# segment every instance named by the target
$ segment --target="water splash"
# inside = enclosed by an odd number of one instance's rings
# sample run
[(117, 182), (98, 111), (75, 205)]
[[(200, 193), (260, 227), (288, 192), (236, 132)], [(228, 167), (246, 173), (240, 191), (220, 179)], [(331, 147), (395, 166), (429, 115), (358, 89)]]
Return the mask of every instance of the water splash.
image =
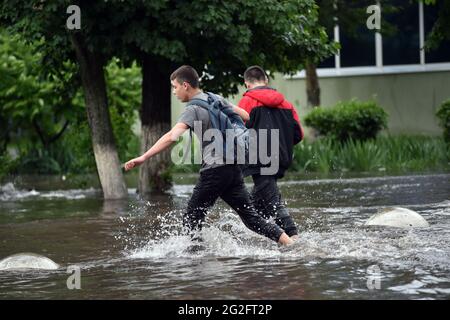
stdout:
[[(205, 250), (191, 254), (187, 250), (192, 243), (190, 238), (181, 234), (181, 212), (177, 212), (178, 216), (174, 216), (174, 212), (160, 216), (156, 219), (159, 223), (158, 230), (153, 230), (153, 237), (144, 244), (128, 251), (127, 256), (131, 259), (163, 259), (171, 257), (184, 258), (219, 257), (240, 257), (256, 259), (299, 260), (305, 264), (312, 261), (331, 260), (345, 261), (352, 260), (361, 260), (397, 268), (408, 268), (419, 266), (443, 270), (450, 270), (450, 229), (448, 224), (439, 224), (426, 228), (410, 230), (400, 230), (395, 228), (369, 227), (362, 226), (361, 212), (356, 208), (336, 208), (323, 211), (327, 214), (338, 214), (333, 219), (343, 219), (345, 215), (349, 215), (342, 224), (332, 224), (327, 228), (320, 228), (311, 227), (307, 229), (300, 227), (299, 240), (293, 245), (289, 247), (281, 247), (275, 243), (247, 229), (237, 215), (230, 210), (220, 210), (207, 217), (206, 223), (201, 233), (205, 246)], [(448, 212), (450, 207), (443, 208), (442, 203), (435, 206), (435, 211)], [(428, 212), (430, 216), (436, 212)], [(368, 212), (363, 216), (369, 216)]]
[(0, 187), (0, 201), (4, 201), (19, 200), (24, 198), (33, 197), (40, 195), (40, 193), (34, 190), (26, 191), (22, 190), (18, 190), (15, 188), (13, 183), (8, 183)]
[(29, 190), (24, 190), (16, 188), (13, 183), (9, 182), (2, 186), (0, 186), (0, 201), (14, 201), (40, 199), (62, 199), (73, 200), (84, 199), (88, 197), (95, 197), (100, 191), (93, 188), (85, 189), (58, 190), (50, 191), (36, 191), (35, 189)]
[(173, 211), (168, 214), (158, 216), (156, 219), (159, 225), (157, 230), (153, 230), (153, 238), (144, 245), (128, 252), (130, 258), (135, 259), (176, 257), (185, 257), (183, 258), (212, 256), (223, 257), (248, 257), (269, 258), (281, 255), (277, 244), (247, 229), (237, 215), (228, 210), (223, 210), (219, 216), (215, 213), (207, 217), (205, 225), (203, 229), (200, 233), (205, 249), (201, 251), (193, 253), (189, 252), (188, 248), (196, 243), (191, 241), (189, 236), (183, 235), (181, 221), (182, 211)]

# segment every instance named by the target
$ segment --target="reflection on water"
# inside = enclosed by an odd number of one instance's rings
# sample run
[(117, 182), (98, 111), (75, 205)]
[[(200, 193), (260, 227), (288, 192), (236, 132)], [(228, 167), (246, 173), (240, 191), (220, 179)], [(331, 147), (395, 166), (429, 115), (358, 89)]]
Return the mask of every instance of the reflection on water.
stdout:
[[(186, 251), (191, 241), (181, 234), (180, 218), (192, 191), (193, 184), (176, 184), (167, 195), (152, 195), (146, 199), (140, 199), (131, 188), (128, 201), (102, 201), (99, 189), (27, 188), (18, 184), (5, 184), (0, 187), (0, 258), (20, 252), (32, 252), (47, 256), (64, 267), (56, 271), (0, 272), (0, 298), (86, 299), (91, 298), (156, 299), (374, 299), (406, 298), (421, 299), (450, 299), (450, 175), (441, 175), (290, 181), (281, 182), (280, 186), (291, 213), (301, 232), (299, 242), (288, 248), (281, 248), (276, 244), (246, 229), (236, 215), (220, 200), (207, 217), (207, 224), (202, 233), (205, 240), (205, 250), (193, 254)], [(420, 213), (430, 224), (429, 228), (405, 230), (362, 226), (373, 213), (391, 206), (402, 206)], [(68, 290), (66, 267), (74, 265), (81, 267), (81, 290)], [(369, 286), (374, 279), (379, 286)]]

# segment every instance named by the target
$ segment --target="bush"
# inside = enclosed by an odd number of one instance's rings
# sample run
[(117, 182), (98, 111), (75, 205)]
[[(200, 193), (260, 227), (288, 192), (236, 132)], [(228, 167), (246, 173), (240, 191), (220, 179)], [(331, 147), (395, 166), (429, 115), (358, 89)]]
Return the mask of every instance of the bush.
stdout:
[(341, 102), (331, 108), (316, 108), (307, 115), (304, 120), (306, 125), (312, 127), (318, 131), (320, 135), (341, 141), (358, 140), (362, 141), (375, 138), (380, 131), (387, 128), (387, 120), (388, 116), (386, 112), (373, 101), (361, 102), (356, 100), (352, 100), (348, 102)]
[(450, 144), (450, 100), (447, 100), (441, 105), (436, 114), (439, 119), (439, 124), (443, 127), (444, 131), (444, 139), (449, 146)]

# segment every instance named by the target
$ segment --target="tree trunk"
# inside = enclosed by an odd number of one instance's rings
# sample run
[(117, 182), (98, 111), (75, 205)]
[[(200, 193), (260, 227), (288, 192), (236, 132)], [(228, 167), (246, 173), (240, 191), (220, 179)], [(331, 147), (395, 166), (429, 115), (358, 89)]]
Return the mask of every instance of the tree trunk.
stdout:
[(105, 80), (104, 75), (104, 62), (100, 55), (89, 51), (82, 42), (76, 35), (72, 35), (72, 41), (76, 54), (79, 65), (85, 99), (88, 121), (90, 129), (93, 148), (99, 178), (105, 199), (119, 199), (127, 197), (127, 190), (122, 172), (114, 138), (109, 114)]
[[(171, 129), (171, 110), (170, 69), (157, 62), (149, 55), (145, 54), (143, 59), (142, 74), (143, 72), (142, 91), (142, 105), (140, 115), (142, 127), (141, 134), (141, 153), (146, 152), (160, 137)], [(171, 186), (171, 178), (168, 171), (170, 164), (170, 150), (167, 150), (147, 161), (140, 167), (139, 175), (138, 192), (142, 195), (152, 192), (162, 192)]]
[(306, 64), (306, 84), (307, 98), (307, 102), (309, 107), (315, 107), (320, 106), (320, 88), (315, 64), (308, 62)]

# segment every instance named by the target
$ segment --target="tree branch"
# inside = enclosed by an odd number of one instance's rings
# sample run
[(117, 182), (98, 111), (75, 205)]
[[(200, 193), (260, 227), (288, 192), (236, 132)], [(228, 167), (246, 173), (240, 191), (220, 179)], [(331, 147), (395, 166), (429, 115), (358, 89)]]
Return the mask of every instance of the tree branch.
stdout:
[(69, 123), (69, 122), (67, 119), (63, 127), (60, 131), (60, 132), (55, 135), (49, 139), (48, 143), (50, 144), (54, 142), (60, 138), (63, 133), (66, 129)]

